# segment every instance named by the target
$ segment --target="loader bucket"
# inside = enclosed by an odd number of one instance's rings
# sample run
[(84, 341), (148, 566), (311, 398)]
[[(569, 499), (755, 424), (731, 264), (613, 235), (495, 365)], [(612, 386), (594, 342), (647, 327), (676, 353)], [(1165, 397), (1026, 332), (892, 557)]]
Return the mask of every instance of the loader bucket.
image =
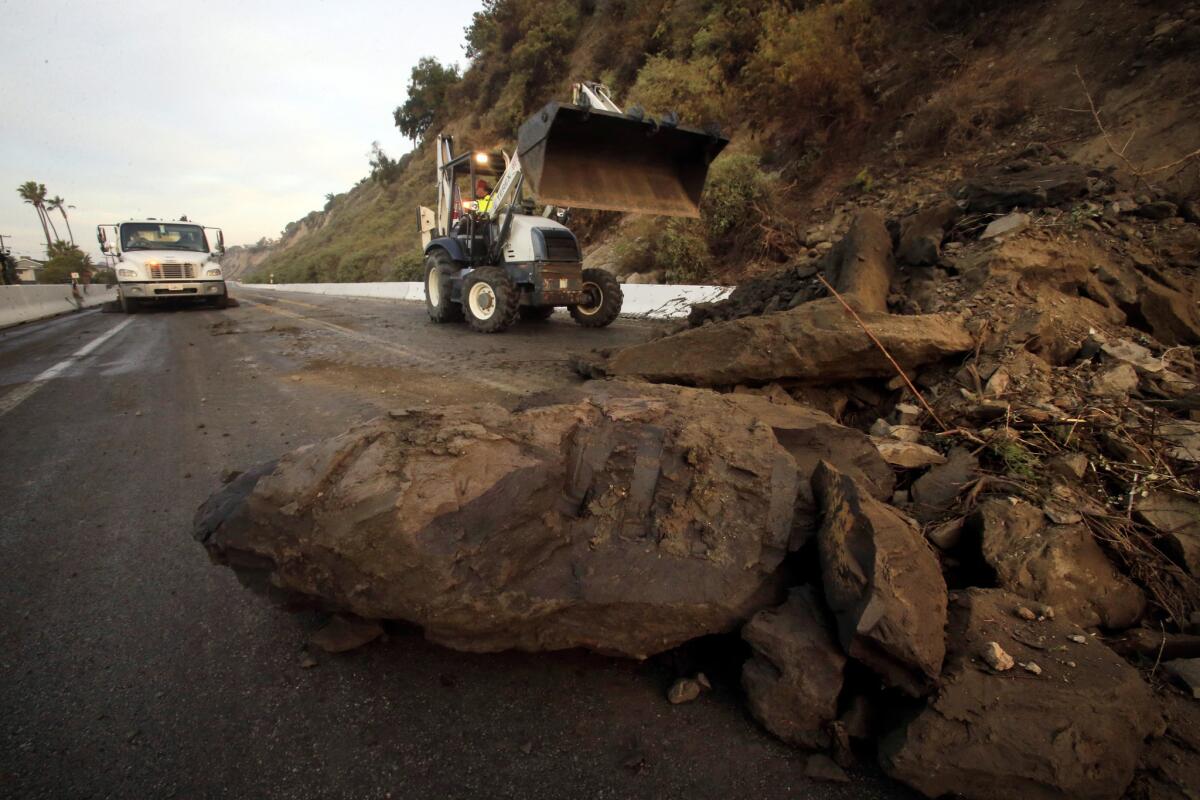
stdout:
[(661, 126), (649, 119), (640, 120), (618, 113), (552, 102), (528, 119), (518, 131), (518, 154), (526, 180), (539, 201), (551, 205), (698, 218), (700, 197), (710, 163), (728, 143), (728, 138), (691, 128)]

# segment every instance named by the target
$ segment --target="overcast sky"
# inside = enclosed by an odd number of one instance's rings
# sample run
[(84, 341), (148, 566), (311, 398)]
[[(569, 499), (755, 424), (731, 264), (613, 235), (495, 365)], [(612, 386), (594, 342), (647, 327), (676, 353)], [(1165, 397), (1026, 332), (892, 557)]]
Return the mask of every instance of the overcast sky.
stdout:
[[(96, 253), (95, 225), (140, 216), (175, 218), (185, 213), (192, 220), (224, 229), (229, 246), (277, 236), (285, 224), (323, 206), (325, 193), (345, 191), (368, 172), (367, 153), (376, 139), (391, 156), (410, 148), (393, 125), (391, 111), (404, 100), (410, 69), (422, 55), (463, 65), (463, 31), (480, 0), (418, 2), (208, 0), (202, 3), (125, 0), (70, 2), (63, 0), (0, 0), (0, 230), (15, 254), (42, 257), (45, 244), (35, 212), (14, 191), (25, 180), (38, 180), (77, 208), (68, 211), (78, 244)], [(55, 214), (62, 238), (67, 238), (59, 214)]]

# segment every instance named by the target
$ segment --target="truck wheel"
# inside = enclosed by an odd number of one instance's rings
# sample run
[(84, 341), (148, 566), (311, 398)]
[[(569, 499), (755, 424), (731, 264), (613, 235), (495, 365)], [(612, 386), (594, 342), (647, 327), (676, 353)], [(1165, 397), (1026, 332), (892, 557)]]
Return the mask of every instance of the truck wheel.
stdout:
[(424, 283), (427, 312), (431, 320), (436, 323), (454, 322), (463, 321), (463, 307), (451, 299), (452, 274), (457, 271), (456, 265), (445, 250), (435, 248), (425, 259)]
[(129, 298), (122, 294), (119, 298), (120, 307), (122, 312), (126, 314), (135, 314), (138, 309), (137, 301), (133, 299)]
[(604, 327), (612, 323), (620, 313), (623, 300), (623, 294), (619, 283), (611, 273), (599, 268), (583, 269), (582, 277), (584, 290), (592, 296), (589, 303), (570, 306), (569, 311), (575, 322), (583, 327), (596, 328)]
[(496, 267), (485, 267), (472, 271), (464, 280), (462, 305), (469, 325), (473, 330), (483, 333), (498, 333), (510, 327), (516, 320), (519, 314), (519, 292), (509, 276), (503, 269)]
[(520, 306), (519, 311), (522, 322), (542, 322), (548, 320), (552, 315), (555, 309), (554, 306)]
[(218, 297), (210, 298), (210, 303), (214, 308), (221, 309), (227, 309), (229, 305), (228, 293), (224, 293)]

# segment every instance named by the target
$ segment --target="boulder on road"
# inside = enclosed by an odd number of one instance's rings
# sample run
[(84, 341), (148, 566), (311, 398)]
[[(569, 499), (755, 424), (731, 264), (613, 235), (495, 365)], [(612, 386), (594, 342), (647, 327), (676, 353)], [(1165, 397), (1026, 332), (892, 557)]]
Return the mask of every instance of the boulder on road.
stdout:
[(758, 612), (742, 629), (742, 637), (751, 647), (754, 656), (743, 665), (742, 680), (751, 713), (767, 729), (788, 743), (808, 749), (824, 749), (832, 743), (826, 726), (837, 717), (838, 697), (842, 689), (845, 658), (831, 630), (832, 624), (817, 592), (808, 587), (791, 589), (787, 601), (779, 607)]
[(777, 570), (787, 550), (797, 486), (796, 464), (769, 428), (714, 392), (662, 387), (644, 396), (618, 383), (588, 387), (591, 399), (534, 406), (515, 413), (489, 404), (397, 411), (327, 441), (297, 450), (232, 482), (200, 508), (194, 532), (216, 562), (232, 566), (250, 585), (319, 599), (324, 605), (369, 619), (401, 619), (420, 625), (432, 641), (467, 651), (586, 649), (643, 658), (704, 634), (732, 631), (780, 596)]
[(1086, 627), (1101, 625), (1110, 629), (1122, 629), (1133, 625), (1143, 613), (1146, 603), (1143, 591), (1115, 568), (1084, 525), (1046, 525), (1044, 511), (1023, 500), (990, 498), (982, 502), (964, 524), (964, 545), (977, 549), (982, 561), (994, 572), (997, 586), (1054, 607), (1058, 613)]
[(825, 597), (837, 621), (839, 638), (847, 654), (879, 674), (884, 683), (917, 697), (930, 691), (938, 675), (943, 661), (947, 590), (937, 558), (913, 522), (893, 508), (875, 499), (861, 485), (824, 461), (814, 473), (813, 486), (824, 518), (817, 537)]
[[(788, 378), (820, 383), (895, 376), (894, 368), (855, 321), (834, 298), (823, 298), (777, 313), (710, 324), (620, 350), (601, 368), (605, 374), (616, 377), (637, 376), (653, 381), (703, 386), (723, 386)], [(957, 316), (936, 314), (904, 316), (875, 312), (860, 312), (861, 317), (901, 366), (909, 369), (970, 350), (975, 343)]]
[[(1117, 800), (1130, 782), (1146, 735), (1162, 731), (1162, 718), (1152, 694), (1135, 669), (1100, 643), (1076, 644), (1067, 637), (1078, 630), (1064, 620), (1025, 621), (1014, 615), (1012, 610), (1029, 602), (1002, 590), (969, 589), (951, 601), (946, 665), (939, 689), (925, 708), (880, 741), (879, 760), (887, 773), (932, 798), (951, 794), (973, 800), (1047, 800), (1064, 797)], [(983, 664), (978, 654), (994, 641), (1019, 663), (1038, 663), (1040, 675), (1025, 670), (996, 673)], [(1068, 649), (1058, 657), (1047, 658), (1047, 651), (1064, 645)]]
[[(895, 474), (870, 438), (859, 431), (839, 424), (828, 414), (797, 403), (779, 404), (763, 396), (735, 393), (723, 396), (755, 419), (769, 426), (778, 441), (794, 459), (798, 473), (798, 490), (794, 512), (790, 550), (797, 550), (815, 533), (818, 523), (818, 511), (811, 487), (812, 476), (821, 461), (827, 461), (843, 473), (857, 480), (873, 496), (880, 500), (892, 497), (895, 483)], [(657, 387), (643, 387), (639, 391), (654, 392)]]

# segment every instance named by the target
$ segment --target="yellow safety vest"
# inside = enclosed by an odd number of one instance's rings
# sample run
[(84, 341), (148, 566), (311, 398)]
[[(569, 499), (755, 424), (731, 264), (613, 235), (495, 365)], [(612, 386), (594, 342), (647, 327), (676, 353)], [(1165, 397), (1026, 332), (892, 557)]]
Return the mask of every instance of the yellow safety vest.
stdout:
[(492, 204), (492, 195), (488, 194), (476, 201), (476, 210), (481, 213), (485, 213), (491, 210), (490, 209)]

